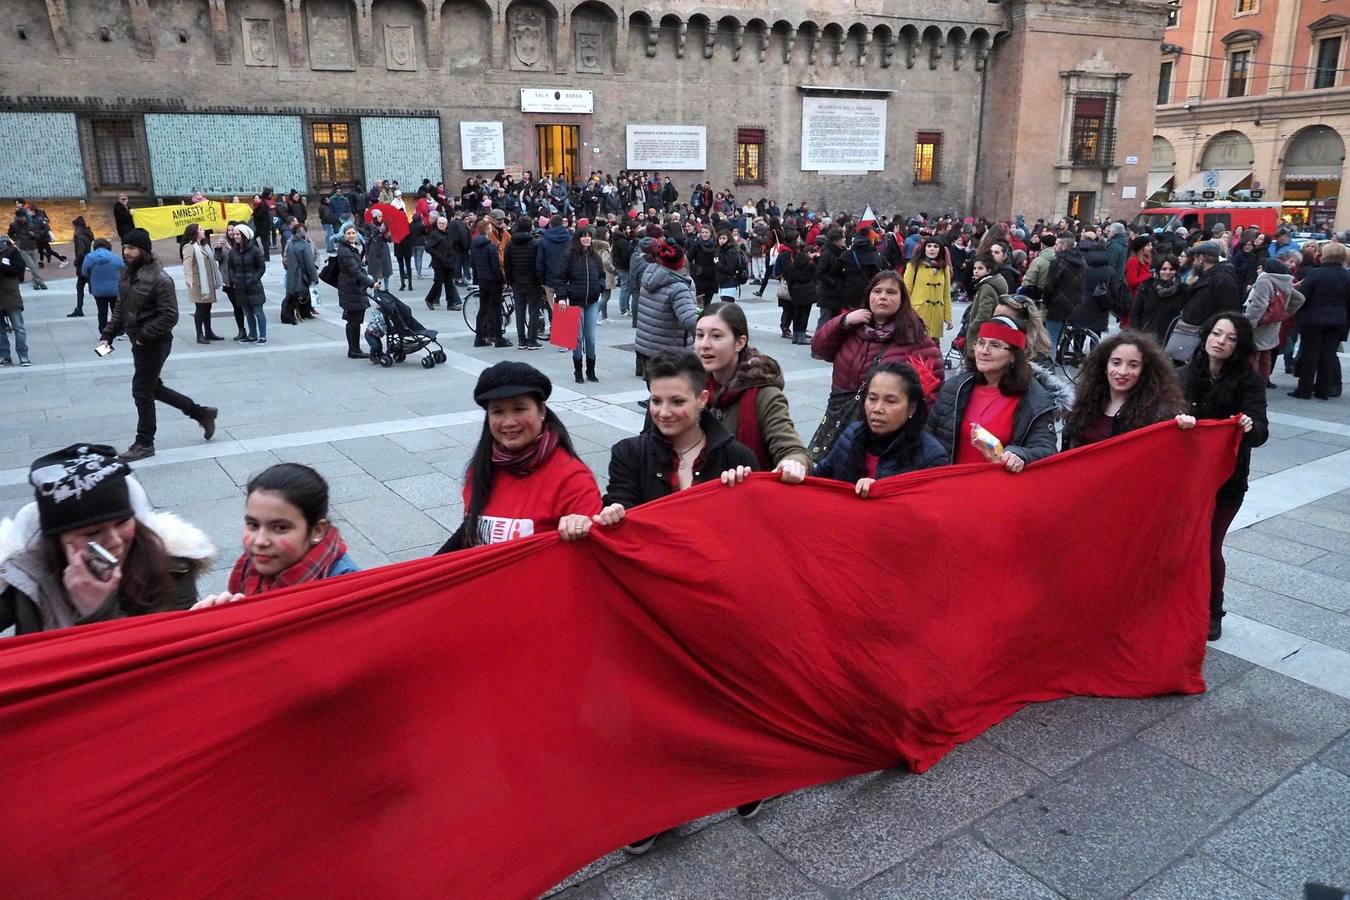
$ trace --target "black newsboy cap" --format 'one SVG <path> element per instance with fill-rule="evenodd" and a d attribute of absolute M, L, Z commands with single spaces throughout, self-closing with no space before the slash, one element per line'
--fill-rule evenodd
<path fill-rule="evenodd" d="M 481 372 L 474 390 L 474 401 L 485 408 L 491 400 L 508 398 L 528 394 L 535 395 L 542 401 L 547 400 L 551 393 L 552 385 L 547 376 L 530 365 L 518 362 L 504 361 L 487 368 Z"/>

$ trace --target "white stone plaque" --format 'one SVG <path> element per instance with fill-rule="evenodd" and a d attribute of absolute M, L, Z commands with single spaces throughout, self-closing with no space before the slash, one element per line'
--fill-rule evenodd
<path fill-rule="evenodd" d="M 806 96 L 802 99 L 801 166 L 802 171 L 839 172 L 859 172 L 884 170 L 887 105 L 887 100 L 851 99 Z"/>
<path fill-rule="evenodd" d="M 521 112 L 583 113 L 592 114 L 594 107 L 593 92 L 589 90 L 576 90 L 521 88 Z"/>
<path fill-rule="evenodd" d="M 629 124 L 626 129 L 627 169 L 651 169 L 659 171 L 701 171 L 706 169 L 706 128 L 702 126 L 690 126 L 651 124 Z"/>
<path fill-rule="evenodd" d="M 466 171 L 500 170 L 504 168 L 504 150 L 503 127 L 501 122 L 462 122 L 460 124 L 461 152 L 461 167 Z"/>

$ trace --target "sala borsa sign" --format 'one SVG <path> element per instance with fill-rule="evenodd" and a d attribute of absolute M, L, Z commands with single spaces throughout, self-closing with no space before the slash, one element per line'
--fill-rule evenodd
<path fill-rule="evenodd" d="M 568 90 L 540 88 L 521 88 L 521 112 L 579 113 L 584 114 L 593 114 L 593 92 L 588 90 Z"/>

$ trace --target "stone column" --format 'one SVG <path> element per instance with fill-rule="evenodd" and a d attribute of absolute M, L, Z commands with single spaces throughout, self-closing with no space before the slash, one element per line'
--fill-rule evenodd
<path fill-rule="evenodd" d="M 426 12 L 425 17 L 426 44 L 427 64 L 429 68 L 436 69 L 441 67 L 444 55 L 444 48 L 441 29 L 440 8 L 441 4 L 437 2 L 432 2 Z"/>
<path fill-rule="evenodd" d="M 223 65 L 231 65 L 231 42 L 228 23 L 228 18 L 225 7 L 225 0 L 209 0 L 209 10 L 213 43 L 216 63 Z"/>
<path fill-rule="evenodd" d="M 288 57 L 293 68 L 304 69 L 307 65 L 307 50 L 305 34 L 305 21 L 303 7 L 303 0 L 285 0 L 285 7 L 288 53 Z"/>
<path fill-rule="evenodd" d="M 153 60 L 155 55 L 155 49 L 151 24 L 152 20 L 148 0 L 129 0 L 131 17 L 135 43 L 138 57 L 143 60 Z"/>
<path fill-rule="evenodd" d="M 356 4 L 357 16 L 357 53 L 359 64 L 363 66 L 373 66 L 375 62 L 375 52 L 373 26 L 372 6 L 373 0 L 357 0 Z"/>
<path fill-rule="evenodd" d="M 1279 95 L 1302 84 L 1306 73 L 1297 69 L 1294 58 L 1297 36 L 1301 30 L 1296 26 L 1274 29 L 1273 46 L 1266 93 Z M 1299 23 L 1301 0 L 1279 0 L 1276 12 L 1276 21 L 1283 23 Z"/>
<path fill-rule="evenodd" d="M 682 21 L 678 27 L 676 47 L 676 54 L 677 58 L 682 59 L 684 55 L 687 37 L 688 27 L 688 23 Z"/>
<path fill-rule="evenodd" d="M 509 68 L 508 55 L 508 43 L 507 24 L 504 10 L 500 10 L 497 16 L 491 23 L 491 49 L 487 68 L 494 70 L 501 70 Z"/>
<path fill-rule="evenodd" d="M 575 71 L 575 65 L 570 17 L 566 20 L 560 17 L 557 21 L 557 38 L 555 42 L 555 65 L 554 69 L 556 74 L 565 74 Z"/>
<path fill-rule="evenodd" d="M 69 28 L 69 13 L 67 0 L 46 0 L 49 21 L 56 47 L 58 56 L 65 58 L 75 57 L 75 51 Z"/>
<path fill-rule="evenodd" d="M 627 19 L 621 15 L 615 25 L 614 69 L 618 73 L 626 73 L 629 68 L 629 47 L 630 31 Z"/>

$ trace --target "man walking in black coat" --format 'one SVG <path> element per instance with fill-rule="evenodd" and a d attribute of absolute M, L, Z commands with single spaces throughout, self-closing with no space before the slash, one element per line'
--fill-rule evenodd
<path fill-rule="evenodd" d="M 156 402 L 164 402 L 198 422 L 203 429 L 205 440 L 214 436 L 218 409 L 197 404 L 190 398 L 166 387 L 160 379 L 161 371 L 171 351 L 172 330 L 179 316 L 174 282 L 154 256 L 149 234 L 144 229 L 132 229 L 123 239 L 123 253 L 126 263 L 120 277 L 118 302 L 101 336 L 100 351 L 106 356 L 118 334 L 126 333 L 133 356 L 134 367 L 131 388 L 138 418 L 135 442 L 118 457 L 127 463 L 155 455 Z"/>
<path fill-rule="evenodd" d="M 463 307 L 455 283 L 457 257 L 453 249 L 450 233 L 450 220 L 443 216 L 437 216 L 434 226 L 425 238 L 425 248 L 430 257 L 433 274 L 433 283 L 425 299 L 427 309 L 434 309 L 438 307 L 443 285 L 446 293 L 448 310 L 458 310 Z"/>
<path fill-rule="evenodd" d="M 507 283 L 512 287 L 515 300 L 515 314 L 519 345 L 524 350 L 540 350 L 539 328 L 543 312 L 543 287 L 538 275 L 536 241 L 533 234 L 533 221 L 527 216 L 522 216 L 516 222 L 505 252 L 504 272 Z"/>

